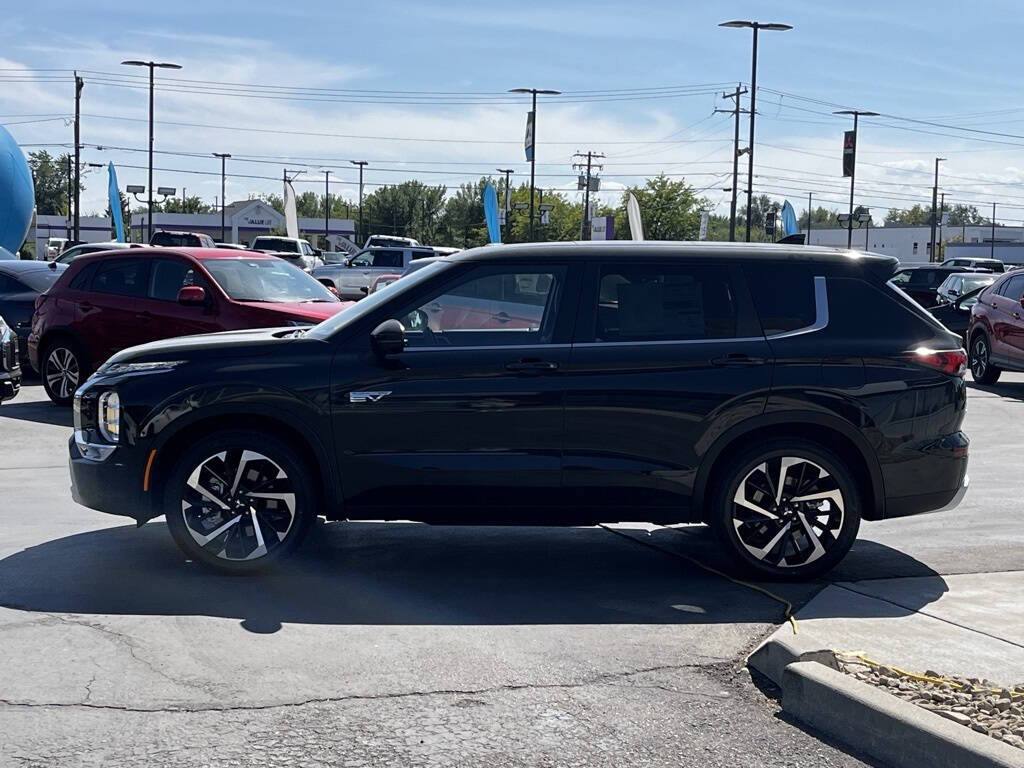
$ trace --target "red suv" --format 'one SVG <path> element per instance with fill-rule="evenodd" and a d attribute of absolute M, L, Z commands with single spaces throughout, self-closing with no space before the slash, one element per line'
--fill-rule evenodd
<path fill-rule="evenodd" d="M 30 363 L 41 375 L 45 391 L 56 404 L 70 404 L 78 386 L 111 355 L 125 348 L 170 337 L 251 328 L 317 324 L 347 306 L 318 281 L 295 266 L 275 256 L 233 250 L 148 248 L 105 252 L 77 258 L 36 302 L 28 343 Z"/>
<path fill-rule="evenodd" d="M 972 310 L 968 333 L 969 364 L 975 381 L 984 384 L 995 383 L 1003 370 L 1024 372 L 1024 271 L 1012 271 L 1001 276 L 979 294 L 977 302 Z"/>

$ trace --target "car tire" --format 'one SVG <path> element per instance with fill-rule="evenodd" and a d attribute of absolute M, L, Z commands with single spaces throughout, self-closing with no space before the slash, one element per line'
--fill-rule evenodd
<path fill-rule="evenodd" d="M 795 439 L 779 439 L 764 442 L 729 456 L 716 476 L 717 481 L 708 516 L 711 527 L 741 570 L 755 577 L 776 580 L 806 580 L 827 572 L 847 554 L 857 536 L 861 515 L 862 490 L 843 459 L 817 443 Z"/>
<path fill-rule="evenodd" d="M 198 441 L 178 458 L 170 472 L 164 493 L 164 512 L 172 537 L 189 558 L 219 571 L 235 574 L 248 574 L 264 570 L 292 553 L 305 537 L 316 514 L 316 496 L 311 476 L 298 452 L 284 441 L 264 433 L 240 430 L 219 432 Z"/>
<path fill-rule="evenodd" d="M 40 375 L 45 392 L 55 404 L 64 406 L 72 404 L 75 392 L 85 379 L 85 362 L 81 348 L 73 339 L 65 337 L 54 340 L 47 344 L 40 358 Z"/>
<path fill-rule="evenodd" d="M 987 385 L 996 383 L 1002 371 L 990 362 L 990 347 L 987 337 L 983 332 L 975 333 L 970 345 L 969 358 L 969 365 L 974 381 L 980 384 Z"/>

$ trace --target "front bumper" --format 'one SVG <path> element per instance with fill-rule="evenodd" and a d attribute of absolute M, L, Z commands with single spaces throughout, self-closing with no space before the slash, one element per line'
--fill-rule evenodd
<path fill-rule="evenodd" d="M 72 497 L 75 502 L 91 509 L 111 514 L 131 517 L 141 524 L 154 516 L 151 495 L 143 490 L 144 466 L 134 455 L 136 451 L 126 451 L 121 448 L 115 448 L 104 458 L 84 456 L 74 436 L 69 439 L 69 464 Z"/>
<path fill-rule="evenodd" d="M 22 379 L 21 370 L 18 366 L 15 371 L 7 372 L 0 372 L 0 403 L 14 398 L 20 390 Z"/>

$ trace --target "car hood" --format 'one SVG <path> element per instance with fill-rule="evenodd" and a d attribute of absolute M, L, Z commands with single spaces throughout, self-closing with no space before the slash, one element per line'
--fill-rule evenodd
<path fill-rule="evenodd" d="M 236 303 L 243 306 L 261 311 L 269 315 L 279 316 L 283 324 L 288 320 L 306 320 L 313 324 L 318 323 L 334 315 L 351 305 L 349 301 L 329 302 L 249 302 L 241 301 Z"/>
<path fill-rule="evenodd" d="M 274 348 L 292 340 L 296 328 L 290 327 L 248 329 L 170 338 L 152 342 L 122 350 L 111 357 L 105 365 L 113 363 L 166 362 L 205 356 L 207 354 L 223 358 L 243 357 L 270 352 Z"/>

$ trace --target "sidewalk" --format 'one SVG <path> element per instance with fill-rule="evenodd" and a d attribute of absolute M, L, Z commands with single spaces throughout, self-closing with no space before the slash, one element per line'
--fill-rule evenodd
<path fill-rule="evenodd" d="M 1024 571 L 995 573 L 839 582 L 826 588 L 796 613 L 800 631 L 822 645 L 841 652 L 859 651 L 879 662 L 917 672 L 933 670 L 943 675 L 984 678 L 1006 685 L 1024 683 Z M 782 625 L 776 634 L 791 634 L 789 625 Z"/>

